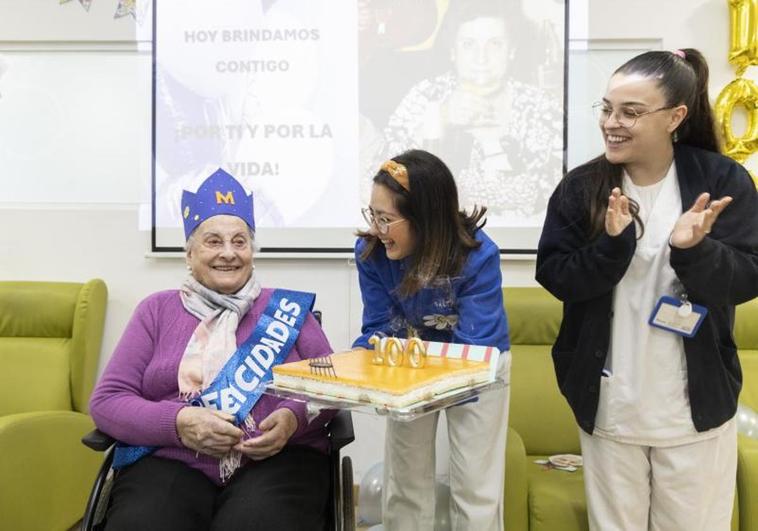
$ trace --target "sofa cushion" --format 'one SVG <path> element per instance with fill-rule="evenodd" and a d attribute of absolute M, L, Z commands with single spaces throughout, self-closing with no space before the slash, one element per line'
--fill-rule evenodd
<path fill-rule="evenodd" d="M 509 321 L 510 337 L 511 344 L 547 345 L 552 346 L 556 339 L 562 318 L 562 304 L 544 289 L 536 287 L 513 287 L 511 288 L 503 288 L 504 303 Z"/>
<path fill-rule="evenodd" d="M 747 349 L 758 350 L 758 298 L 749 302 L 736 306 L 735 318 L 734 337 L 738 349 Z"/>
<path fill-rule="evenodd" d="M 546 456 L 528 455 L 527 471 L 529 480 L 529 492 L 530 522 L 529 531 L 554 531 L 588 529 L 588 520 L 586 512 L 586 500 L 583 479 L 583 471 L 581 467 L 575 472 L 569 472 L 547 468 L 542 465 L 534 464 L 535 460 L 548 458 Z"/>
<path fill-rule="evenodd" d="M 750 407 L 758 413 L 758 350 L 739 349 L 739 355 L 743 378 L 743 386 L 739 398 L 739 402 Z"/>
<path fill-rule="evenodd" d="M 47 337 L 68 338 L 72 337 L 72 328 L 78 295 L 81 289 L 81 284 L 71 283 L 7 282 L 2 282 L 0 286 L 0 337 Z"/>
<path fill-rule="evenodd" d="M 509 423 L 522 437 L 527 454 L 540 454 L 579 453 L 579 444 L 578 429 L 573 415 L 565 399 L 560 393 L 556 380 L 549 345 L 513 345 L 511 350 L 512 358 Z"/>
<path fill-rule="evenodd" d="M 8 414 L 29 412 L 39 410 L 71 410 L 69 355 L 70 339 L 58 338 L 42 338 L 0 337 L 0 416 Z"/>
<path fill-rule="evenodd" d="M 750 302 L 737 306 L 736 311 L 734 334 L 743 374 L 743 387 L 738 401 L 758 412 L 758 299 Z"/>

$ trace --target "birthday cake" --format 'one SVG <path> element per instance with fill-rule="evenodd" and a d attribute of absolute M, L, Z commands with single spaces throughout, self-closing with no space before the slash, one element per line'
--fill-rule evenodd
<path fill-rule="evenodd" d="M 374 350 L 358 349 L 334 354 L 325 359 L 331 366 L 325 369 L 309 359 L 277 366 L 273 369 L 274 386 L 327 398 L 353 401 L 388 407 L 399 408 L 426 401 L 458 389 L 465 389 L 494 380 L 492 355 L 499 352 L 491 347 L 471 347 L 463 350 L 480 349 L 482 354 L 471 360 L 465 351 L 461 356 L 440 356 L 430 352 L 422 367 L 400 366 L 390 366 L 386 364 L 377 364 Z M 449 347 L 454 345 L 440 344 Z"/>

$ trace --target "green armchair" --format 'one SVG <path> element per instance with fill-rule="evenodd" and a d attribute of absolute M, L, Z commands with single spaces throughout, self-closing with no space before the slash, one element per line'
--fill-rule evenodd
<path fill-rule="evenodd" d="M 743 387 L 740 397 L 740 402 L 758 413 L 758 299 L 737 307 L 734 333 L 743 372 Z M 758 530 L 758 440 L 739 435 L 738 450 L 738 462 L 737 485 L 739 508 L 739 529 L 743 531 L 751 531 Z"/>
<path fill-rule="evenodd" d="M 580 454 L 578 430 L 570 409 L 559 391 L 554 373 L 550 351 L 558 331 L 562 316 L 561 304 L 542 288 L 504 288 L 503 293 L 510 329 L 512 361 L 509 424 L 520 439 L 522 451 L 519 462 L 508 454 L 506 461 L 506 500 L 515 496 L 509 489 L 518 489 L 518 485 L 513 485 L 510 467 L 526 472 L 526 480 L 520 487 L 526 490 L 520 497 L 526 504 L 526 526 L 519 507 L 506 504 L 505 528 L 510 531 L 553 531 L 588 529 L 582 471 L 571 473 L 554 470 L 545 470 L 533 461 L 551 455 L 565 453 Z M 508 447 L 508 453 L 516 451 Z M 513 511 L 521 522 L 514 518 Z"/>
<path fill-rule="evenodd" d="M 89 396 L 92 391 L 100 353 L 108 289 L 102 280 L 93 280 L 84 284 L 43 282 L 0 282 L 0 456 L 0 528 L 11 530 L 66 530 L 82 517 L 88 493 L 103 457 L 81 445 L 81 437 L 95 427 L 87 413 Z"/>
<path fill-rule="evenodd" d="M 511 332 L 511 350 L 512 356 L 508 445 L 506 458 L 505 527 L 510 531 L 551 531 L 588 530 L 582 468 L 572 473 L 547 469 L 533 462 L 550 455 L 566 453 L 580 454 L 578 429 L 571 411 L 557 386 L 550 351 L 558 332 L 562 317 L 562 304 L 542 288 L 503 288 L 503 294 Z M 737 500 L 732 526 L 732 530 L 755 531 L 758 527 L 758 451 L 758 441 L 740 436 L 739 448 Z M 758 411 L 758 300 L 737 307 L 735 334 L 745 380 L 740 401 Z"/>

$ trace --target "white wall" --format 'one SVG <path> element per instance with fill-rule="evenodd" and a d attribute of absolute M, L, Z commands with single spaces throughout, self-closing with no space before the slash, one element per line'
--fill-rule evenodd
<path fill-rule="evenodd" d="M 569 149 L 568 163 L 569 169 L 601 152 L 602 146 L 595 120 L 589 110 L 592 103 L 601 99 L 608 77 L 615 68 L 641 51 L 652 49 L 673 50 L 680 48 L 697 48 L 704 53 L 710 67 L 710 96 L 714 102 L 721 90 L 735 78 L 733 67 L 727 61 L 729 46 L 729 11 L 727 2 L 719 0 L 668 0 L 664 1 L 646 0 L 625 1 L 619 0 L 570 0 L 572 10 L 571 31 L 569 114 Z M 735 131 L 743 130 L 746 118 L 737 111 L 734 121 Z M 754 172 L 758 169 L 758 156 L 747 161 L 746 166 Z M 748 70 L 745 77 L 756 80 L 756 68 Z"/>
<path fill-rule="evenodd" d="M 8 65 L 0 83 L 0 279 L 82 281 L 96 276 L 105 279 L 110 292 L 102 359 L 105 364 L 137 302 L 151 292 L 178 286 L 185 273 L 183 259 L 145 257 L 150 248 L 149 232 L 139 230 L 140 213 L 149 202 L 150 162 L 150 57 L 144 46 L 137 47 L 134 24 L 130 18 L 112 20 L 117 0 L 95 0 L 88 14 L 75 2 L 59 5 L 55 0 L 0 0 L 0 59 Z M 659 46 L 665 49 L 692 46 L 702 49 L 712 65 L 712 97 L 734 76 L 725 58 L 728 50 L 728 10 L 724 0 L 636 0 L 589 0 L 588 31 L 590 48 L 618 53 L 618 49 Z M 346 259 L 258 259 L 256 271 L 265 285 L 316 291 L 318 307 L 324 311 L 325 328 L 335 350 L 347 347 L 359 331 L 361 306 L 354 265 Z M 355 414 L 358 442 L 349 447 L 358 476 L 382 457 L 383 419 Z M 533 260 L 502 262 L 505 285 L 533 285 Z M 589 115 L 589 108 L 573 106 L 572 113 Z M 607 74 L 602 71 L 594 77 L 604 79 Z"/>

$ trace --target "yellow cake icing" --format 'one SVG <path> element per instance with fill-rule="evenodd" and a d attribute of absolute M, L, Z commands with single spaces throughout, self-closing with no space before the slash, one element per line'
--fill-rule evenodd
<path fill-rule="evenodd" d="M 273 368 L 275 385 L 316 394 L 398 407 L 429 399 L 441 393 L 487 381 L 489 377 L 489 363 L 476 361 L 428 356 L 424 368 L 413 368 L 406 366 L 394 367 L 372 364 L 373 350 L 358 349 L 330 355 L 336 376 L 313 373 L 308 360 L 279 365 Z"/>

